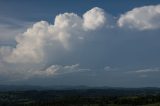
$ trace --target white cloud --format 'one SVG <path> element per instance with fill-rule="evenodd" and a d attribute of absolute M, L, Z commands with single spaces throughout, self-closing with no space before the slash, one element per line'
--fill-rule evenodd
<path fill-rule="evenodd" d="M 96 7 L 87 12 L 83 15 L 84 23 L 83 25 L 85 29 L 86 28 L 88 30 L 94 30 L 98 28 L 103 26 L 105 24 L 106 20 L 106 15 L 104 11 L 103 10 L 103 9 Z"/>
<path fill-rule="evenodd" d="M 80 29 L 78 28 L 82 27 L 82 21 L 83 21 L 81 17 L 80 18 L 77 14 L 71 13 L 63 13 L 65 14 L 60 14 L 56 16 L 54 26 L 59 29 L 70 30 L 74 28 Z"/>
<path fill-rule="evenodd" d="M 48 23 L 44 21 L 40 21 L 42 22 L 39 22 L 33 25 L 33 27 L 28 29 L 26 32 L 24 32 L 22 36 L 17 36 L 16 40 L 17 42 L 16 48 L 14 48 L 11 54 L 7 57 L 6 58 L 7 62 L 12 62 L 10 63 L 14 62 L 16 63 L 19 62 L 21 63 L 30 62 L 28 61 L 33 62 L 38 62 L 42 61 L 44 55 L 43 52 L 43 48 L 45 43 L 47 42 L 49 33 L 48 33 L 47 29 L 48 31 Z M 34 61 L 31 61 L 32 60 Z"/>
<path fill-rule="evenodd" d="M 102 27 L 105 23 L 106 18 L 103 10 L 97 7 L 90 10 L 83 15 L 83 18 L 73 13 L 68 13 L 60 14 L 56 16 L 55 21 L 53 25 L 45 21 L 41 21 L 36 23 L 25 32 L 21 35 L 16 37 L 16 41 L 17 43 L 16 48 L 11 49 L 12 51 L 9 55 L 5 57 L 5 60 L 10 63 L 39 63 L 43 61 L 44 61 L 48 51 L 46 48 L 55 51 L 58 49 L 69 49 L 71 44 L 77 40 L 82 40 L 87 34 L 89 30 L 95 30 L 100 27 Z"/>
<path fill-rule="evenodd" d="M 141 30 L 156 29 L 160 28 L 160 5 L 157 5 L 153 6 L 147 6 L 136 8 L 132 9 L 134 10 L 129 11 L 124 14 L 122 14 L 118 21 L 118 26 L 121 27 L 132 28 Z"/>

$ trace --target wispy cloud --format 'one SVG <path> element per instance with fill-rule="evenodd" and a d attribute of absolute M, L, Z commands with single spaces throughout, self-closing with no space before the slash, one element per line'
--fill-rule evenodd
<path fill-rule="evenodd" d="M 134 71 L 137 73 L 145 73 L 156 72 L 160 72 L 160 69 L 158 68 L 152 68 L 150 69 L 145 69 Z"/>

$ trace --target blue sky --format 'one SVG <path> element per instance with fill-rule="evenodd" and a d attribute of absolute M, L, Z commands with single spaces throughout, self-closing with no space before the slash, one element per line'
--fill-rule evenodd
<path fill-rule="evenodd" d="M 105 0 L 101 1 L 97 0 L 66 0 L 60 0 L 56 1 L 48 0 L 41 0 L 37 1 L 29 0 L 17 0 L 11 1 L 13 0 L 1 0 L 0 3 L 0 10 L 1 16 L 11 17 L 23 20 L 36 21 L 43 20 L 41 19 L 47 20 L 51 22 L 53 21 L 53 16 L 54 18 L 57 14 L 67 12 L 74 12 L 78 14 L 82 14 L 86 11 L 93 7 L 100 7 L 104 9 L 109 13 L 115 16 L 119 16 L 120 14 L 132 9 L 135 7 L 138 7 L 146 5 L 154 5 L 159 3 L 159 0 L 133 0 L 123 0 L 119 1 L 115 0 Z"/>
<path fill-rule="evenodd" d="M 0 0 L 0 84 L 8 84 L 51 85 L 76 85 L 99 86 L 114 86 L 131 87 L 160 86 L 160 55 L 159 31 L 160 27 L 160 4 L 159 0 L 123 0 L 119 1 L 115 0 L 62 0 L 55 1 L 51 0 L 38 0 L 40 1 L 32 0 Z"/>

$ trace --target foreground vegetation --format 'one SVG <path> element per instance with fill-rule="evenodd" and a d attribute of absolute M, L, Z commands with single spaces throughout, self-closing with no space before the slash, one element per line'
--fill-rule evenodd
<path fill-rule="evenodd" d="M 90 89 L 88 90 L 57 90 L 37 91 L 10 91 L 0 92 L 0 106 L 160 106 L 160 90 L 146 89 L 140 89 L 142 90 L 136 89 L 103 89 Z"/>

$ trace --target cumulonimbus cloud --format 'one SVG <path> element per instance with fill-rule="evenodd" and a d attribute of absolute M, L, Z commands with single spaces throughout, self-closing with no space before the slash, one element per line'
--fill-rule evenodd
<path fill-rule="evenodd" d="M 111 16 L 105 13 L 103 9 L 96 7 L 84 13 L 83 17 L 81 17 L 74 13 L 66 13 L 57 15 L 55 19 L 54 24 L 49 24 L 49 23 L 45 21 L 41 21 L 36 23 L 25 32 L 21 35 L 16 37 L 16 41 L 17 43 L 16 48 L 11 48 L 11 50 L 6 49 L 4 49 L 4 46 L 0 51 L 4 53 L 6 51 L 5 55 L 6 54 L 10 54 L 7 56 L 5 56 L 4 60 L 11 63 L 25 63 L 29 62 L 30 64 L 31 60 L 36 63 L 42 62 L 47 54 L 47 52 L 46 48 L 53 49 L 54 52 L 58 48 L 60 48 L 69 49 L 73 42 L 77 42 L 74 40 L 82 40 L 87 36 L 89 31 L 94 31 L 100 28 L 103 28 L 103 26 L 107 26 L 109 24 L 110 18 Z M 121 16 L 117 21 L 119 27 L 122 27 L 133 28 L 141 30 L 152 29 L 156 29 L 160 27 L 160 5 L 155 5 L 157 6 L 146 6 L 138 8 L 136 8 L 122 15 Z M 8 52 L 8 51 L 12 51 L 13 52 Z"/>
<path fill-rule="evenodd" d="M 8 53 L 9 49 L 1 49 L 1 51 L 7 50 L 7 54 L 9 54 L 8 56 L 4 58 L 7 62 L 14 63 L 22 63 L 33 62 L 38 63 L 42 61 L 46 55 L 47 50 L 46 49 L 49 45 L 50 49 L 52 48 L 57 48 L 57 45 L 65 47 L 63 48 L 68 50 L 70 46 L 69 46 L 72 41 L 73 38 L 79 40 L 83 39 L 84 36 L 88 34 L 86 33 L 91 30 L 95 30 L 103 26 L 106 20 L 105 12 L 100 8 L 96 7 L 86 12 L 83 16 L 83 18 L 73 13 L 68 13 L 60 14 L 56 16 L 54 24 L 49 24 L 49 23 L 45 21 L 41 21 L 36 23 L 30 28 L 28 28 L 26 32 L 25 32 L 21 35 L 16 37 L 16 41 L 17 43 L 16 48 L 12 48 L 11 51 L 13 52 Z"/>
<path fill-rule="evenodd" d="M 121 28 L 132 28 L 136 30 L 136 31 L 143 30 L 155 29 L 160 28 L 160 24 L 159 22 L 160 18 L 159 5 L 154 6 L 147 6 L 133 9 L 120 16 L 119 20 L 114 19 L 110 14 L 105 13 L 103 9 L 96 7 L 88 11 L 81 16 L 74 13 L 66 13 L 60 14 L 56 16 L 53 24 L 51 24 L 46 21 L 41 21 L 36 23 L 31 27 L 28 28 L 25 32 L 20 35 L 16 36 L 16 43 L 17 41 L 16 47 L 12 46 L 0 46 L 0 68 L 8 71 L 4 71 L 1 73 L 5 73 L 15 75 L 26 76 L 27 78 L 31 76 L 46 76 L 59 75 L 64 73 L 68 73 L 86 70 L 79 67 L 79 64 L 75 64 L 81 62 L 80 64 L 86 62 L 87 65 L 91 63 L 99 64 L 107 61 L 104 58 L 108 52 L 107 51 L 107 41 L 109 41 L 107 38 L 111 39 L 112 42 L 116 36 L 110 37 L 115 34 L 116 30 L 112 29 L 107 29 L 109 25 L 115 25 L 121 32 Z M 62 61 L 67 61 L 73 61 L 68 64 L 73 64 L 74 65 L 63 65 L 68 63 L 64 62 L 61 66 Z M 106 72 L 110 72 L 110 67 L 105 67 Z M 62 58 L 65 58 L 67 60 L 58 60 L 62 53 Z M 78 42 L 82 42 L 83 46 L 77 46 Z M 121 42 L 118 38 L 114 41 Z M 111 22 L 112 20 L 117 22 L 117 24 Z M 74 52 L 74 54 L 71 49 L 77 49 Z M 109 44 L 113 44 L 117 46 L 115 42 Z M 121 34 L 118 33 L 120 39 Z M 65 55 L 69 53 L 72 55 Z M 14 69 L 16 71 L 10 71 Z M 83 47 L 79 49 L 78 47 Z M 54 65 L 58 63 L 61 64 Z M 57 63 L 54 61 L 58 61 Z M 11 67 L 8 69 L 7 67 Z"/>

